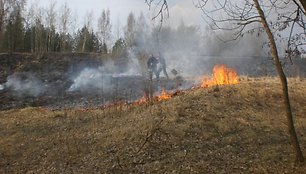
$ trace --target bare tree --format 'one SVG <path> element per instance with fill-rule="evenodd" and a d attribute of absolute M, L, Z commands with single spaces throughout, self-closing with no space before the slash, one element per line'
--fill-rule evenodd
<path fill-rule="evenodd" d="M 299 1 L 301 4 L 304 10 L 306 10 L 306 1 L 304 0 L 299 0 Z M 293 0 L 295 3 L 296 4 L 299 6 L 299 5 L 297 1 L 298 0 Z"/>
<path fill-rule="evenodd" d="M 114 33 L 116 38 L 114 39 L 116 40 L 120 39 L 121 35 L 121 31 L 122 33 L 121 28 L 121 23 L 119 19 L 118 18 L 115 26 L 115 33 Z"/>
<path fill-rule="evenodd" d="M 9 23 L 12 25 L 12 22 L 16 22 L 22 20 L 21 17 L 21 12 L 23 11 L 26 1 L 24 0 L 0 0 L 0 45 L 2 45 L 3 40 L 3 36 L 6 25 Z M 15 42 L 10 44 L 12 45 L 11 46 L 17 43 Z M 13 31 L 13 29 L 11 33 L 15 33 Z M 13 41 L 12 38 L 11 41 Z M 21 38 L 16 38 L 19 39 Z M 15 26 L 17 26 L 16 24 Z"/>
<path fill-rule="evenodd" d="M 5 2 L 7 1 L 4 0 L 0 0 L 0 33 L 2 36 L 3 29 L 4 21 L 6 10 L 6 6 Z"/>
<path fill-rule="evenodd" d="M 34 51 L 37 55 L 38 58 L 40 58 L 45 51 L 46 53 L 46 41 L 45 28 L 42 21 L 43 17 L 43 10 L 42 8 L 38 8 L 36 13 L 35 16 L 35 20 L 34 43 Z"/>
<path fill-rule="evenodd" d="M 3 16 L 4 22 L 5 25 L 2 27 L 5 27 L 4 41 L 1 39 L 5 44 L 3 45 L 5 49 L 6 49 L 11 52 L 20 51 L 24 49 L 23 39 L 24 31 L 24 27 L 23 25 L 24 21 L 22 15 L 22 13 L 24 9 L 25 4 L 25 0 L 20 0 L 16 1 L 6 1 L 6 4 L 9 5 L 6 9 L 5 16 Z"/>
<path fill-rule="evenodd" d="M 148 35 L 150 32 L 150 28 L 143 13 L 141 11 L 141 13 L 136 22 L 135 28 L 135 32 L 136 38 L 135 37 L 136 43 L 139 46 L 145 45 L 145 41 L 148 40 Z"/>
<path fill-rule="evenodd" d="M 56 18 L 57 17 L 55 9 L 56 5 L 56 1 L 54 0 L 49 0 L 49 3 L 48 8 L 46 14 L 46 22 L 48 31 L 47 42 L 47 52 L 51 51 L 51 48 L 54 43 L 55 28 Z"/>
<path fill-rule="evenodd" d="M 260 20 L 267 34 L 269 39 L 271 52 L 274 62 L 277 71 L 281 81 L 282 85 L 283 94 L 284 100 L 284 104 L 286 108 L 287 119 L 288 129 L 289 132 L 292 145 L 295 152 L 296 158 L 296 162 L 303 162 L 304 158 L 300 147 L 295 129 L 291 107 L 289 96 L 288 87 L 286 76 L 283 70 L 280 60 L 277 48 L 275 41 L 274 36 L 269 25 L 267 21 L 266 16 L 261 6 L 258 1 L 259 0 L 253 0 L 256 8 L 258 12 Z"/>
<path fill-rule="evenodd" d="M 92 12 L 88 12 L 85 17 L 85 29 L 86 27 L 89 32 L 92 30 L 92 26 L 93 12 L 91 11 Z M 89 33 L 85 32 L 84 34 L 84 38 L 83 40 L 81 52 L 84 52 L 86 47 L 86 42 L 89 37 Z"/>
<path fill-rule="evenodd" d="M 162 27 L 162 24 L 165 16 L 168 17 L 169 17 L 169 8 L 167 0 L 145 0 L 145 3 L 149 6 L 150 10 L 152 6 L 160 7 L 157 12 L 153 17 L 152 20 L 154 20 L 159 17 L 160 17 L 160 23 L 161 23 L 160 27 Z"/>
<path fill-rule="evenodd" d="M 98 34 L 100 41 L 102 44 L 102 52 L 107 52 L 107 47 L 111 37 L 111 30 L 112 26 L 110 20 L 110 10 L 103 10 L 100 17 L 99 16 L 98 23 Z"/>
<path fill-rule="evenodd" d="M 303 49 L 302 45 L 305 45 L 304 41 L 306 32 L 305 25 L 303 18 L 305 17 L 305 8 L 306 4 L 305 0 L 296 1 L 296 0 L 291 1 L 287 0 L 274 0 L 264 1 L 252 0 L 242 1 L 218 0 L 214 1 L 210 0 L 198 0 L 195 6 L 201 9 L 205 18 L 204 18 L 210 25 L 211 29 L 216 30 L 226 30 L 233 31 L 234 36 L 232 39 L 234 40 L 242 36 L 247 33 L 261 32 L 265 32 L 268 37 L 270 52 L 273 58 L 276 70 L 279 76 L 282 85 L 282 89 L 284 105 L 286 111 L 288 131 L 289 133 L 292 146 L 295 153 L 295 158 L 296 162 L 303 162 L 304 158 L 300 147 L 295 128 L 293 118 L 289 96 L 287 79 L 280 59 L 276 39 L 283 38 L 284 32 L 283 31 L 289 28 L 290 32 L 289 36 L 284 36 L 288 43 L 288 48 L 287 52 L 291 53 L 291 47 L 300 47 L 299 49 Z M 161 8 L 157 15 L 162 21 L 164 11 L 168 11 L 167 0 L 162 1 L 158 1 L 157 5 Z M 146 2 L 150 7 L 155 0 L 146 0 Z M 298 30 L 293 28 L 296 26 L 301 28 Z"/>
<path fill-rule="evenodd" d="M 13 1 L 11 0 L 0 0 L 0 33 L 4 32 L 3 31 L 3 28 L 5 24 L 7 16 L 8 16 L 9 10 L 13 3 Z"/>
<path fill-rule="evenodd" d="M 64 6 L 61 8 L 59 24 L 60 32 L 60 43 L 61 51 L 67 51 L 66 46 L 67 38 L 69 27 L 72 23 L 71 18 L 71 11 L 67 4 L 67 2 L 65 2 Z"/>
<path fill-rule="evenodd" d="M 135 43 L 135 29 L 136 21 L 133 13 L 130 13 L 127 20 L 127 24 L 125 30 L 125 39 L 127 47 L 132 47 Z"/>

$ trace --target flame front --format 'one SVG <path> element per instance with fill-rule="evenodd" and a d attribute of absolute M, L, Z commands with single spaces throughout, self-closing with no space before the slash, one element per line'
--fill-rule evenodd
<path fill-rule="evenodd" d="M 170 99 L 172 97 L 170 93 L 169 95 L 164 89 L 158 97 L 157 95 L 157 100 L 159 101 L 166 100 Z"/>
<path fill-rule="evenodd" d="M 143 97 L 139 99 L 134 102 L 135 105 L 139 105 L 147 103 L 149 100 L 147 97 L 143 96 Z"/>
<path fill-rule="evenodd" d="M 159 94 L 161 95 L 155 96 L 150 100 L 151 99 L 147 96 L 144 96 L 141 98 L 133 102 L 134 105 L 140 105 L 148 103 L 151 101 L 160 101 L 167 100 L 171 98 L 172 98 L 172 94 L 171 93 L 167 93 L 165 90 L 161 90 L 163 91 Z"/>
<path fill-rule="evenodd" d="M 202 81 L 201 87 L 205 87 L 204 88 L 217 85 L 223 85 L 238 84 L 238 76 L 235 70 L 232 69 L 227 67 L 224 65 L 215 65 L 213 69 L 213 77 L 210 79 L 204 78 Z"/>

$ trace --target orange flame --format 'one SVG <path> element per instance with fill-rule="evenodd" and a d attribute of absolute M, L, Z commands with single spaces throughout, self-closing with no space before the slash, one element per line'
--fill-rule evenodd
<path fill-rule="evenodd" d="M 201 87 L 205 88 L 208 87 L 218 85 L 225 85 L 234 84 L 238 84 L 238 76 L 235 70 L 227 67 L 224 65 L 215 65 L 213 69 L 213 77 L 210 79 L 204 78 L 202 81 Z"/>
<path fill-rule="evenodd" d="M 166 100 L 170 99 L 172 97 L 171 94 L 167 93 L 164 89 L 158 97 L 157 95 L 157 100 L 159 101 Z"/>
<path fill-rule="evenodd" d="M 147 103 L 149 100 L 147 97 L 144 96 L 133 103 L 136 105 L 139 105 Z"/>

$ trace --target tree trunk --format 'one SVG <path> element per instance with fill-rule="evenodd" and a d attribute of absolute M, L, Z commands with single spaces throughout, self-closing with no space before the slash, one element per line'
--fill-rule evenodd
<path fill-rule="evenodd" d="M 82 45 L 82 47 L 81 52 L 85 52 L 85 49 L 87 37 L 87 33 L 85 33 L 84 38 Z"/>
<path fill-rule="evenodd" d="M 289 134 L 290 136 L 291 143 L 295 152 L 295 158 L 296 162 L 302 162 L 305 160 L 304 159 L 299 143 L 296 133 L 293 118 L 290 101 L 289 96 L 288 88 L 287 79 L 280 62 L 276 45 L 274 37 L 268 24 L 266 20 L 265 15 L 259 4 L 258 0 L 253 0 L 255 4 L 257 10 L 261 19 L 261 22 L 268 36 L 270 43 L 271 51 L 275 66 L 279 76 L 280 80 L 281 80 L 284 103 L 286 110 L 287 121 Z"/>
<path fill-rule="evenodd" d="M 306 0 L 300 0 L 300 2 L 302 5 L 305 11 L 306 9 Z"/>
<path fill-rule="evenodd" d="M 2 0 L 0 0 L 0 50 L 2 45 L 3 45 L 3 34 L 4 20 L 5 13 L 4 6 L 4 1 Z"/>

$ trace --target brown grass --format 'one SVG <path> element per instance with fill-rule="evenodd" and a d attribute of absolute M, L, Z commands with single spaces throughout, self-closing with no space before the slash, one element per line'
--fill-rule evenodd
<path fill-rule="evenodd" d="M 0 173 L 304 173 L 306 169 L 305 165 L 299 166 L 293 165 L 293 155 L 286 129 L 286 118 L 282 103 L 281 87 L 279 82 L 273 78 L 263 78 L 255 79 L 244 77 L 239 85 L 229 86 L 213 87 L 206 89 L 195 89 L 175 97 L 168 101 L 158 102 L 151 105 L 113 107 L 102 110 L 74 110 L 52 111 L 41 108 L 30 108 L 0 112 Z M 290 79 L 290 91 L 298 135 L 305 155 L 306 147 L 306 79 Z"/>

